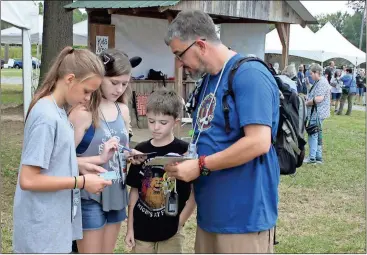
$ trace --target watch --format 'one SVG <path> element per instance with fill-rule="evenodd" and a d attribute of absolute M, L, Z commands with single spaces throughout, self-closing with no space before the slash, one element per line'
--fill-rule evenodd
<path fill-rule="evenodd" d="M 206 156 L 200 156 L 199 159 L 199 165 L 200 175 L 203 176 L 209 176 L 211 172 L 210 169 L 205 166 L 205 160 Z"/>

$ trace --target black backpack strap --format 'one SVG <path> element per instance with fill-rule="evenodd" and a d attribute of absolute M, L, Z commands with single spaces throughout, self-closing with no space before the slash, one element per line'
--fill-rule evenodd
<path fill-rule="evenodd" d="M 237 60 L 230 70 L 228 81 L 228 90 L 225 91 L 223 96 L 222 99 L 222 104 L 225 122 L 225 129 L 226 133 L 230 133 L 231 130 L 229 118 L 229 106 L 227 101 L 227 97 L 229 94 L 232 98 L 235 102 L 235 98 L 233 88 L 233 83 L 234 77 L 237 71 L 242 64 L 251 61 L 256 61 L 262 63 L 269 71 L 271 74 L 271 71 L 265 62 L 259 58 L 255 57 L 245 57 Z"/>
<path fill-rule="evenodd" d="M 234 102 L 236 100 L 235 99 L 233 87 L 233 81 L 236 73 L 240 66 L 244 63 L 251 61 L 256 61 L 262 63 L 271 74 L 273 75 L 272 71 L 270 69 L 266 63 L 261 59 L 256 57 L 245 57 L 238 60 L 237 60 L 235 64 L 232 67 L 229 74 L 228 83 L 228 90 L 224 92 L 224 94 L 222 98 L 222 104 L 225 122 L 225 129 L 226 133 L 230 133 L 231 130 L 229 116 L 229 106 L 227 101 L 227 97 L 229 94 L 232 98 Z M 262 164 L 264 160 L 264 155 L 262 155 L 258 158 L 260 158 L 260 163 Z M 272 135 L 271 139 L 271 143 L 275 145 L 275 140 Z"/>

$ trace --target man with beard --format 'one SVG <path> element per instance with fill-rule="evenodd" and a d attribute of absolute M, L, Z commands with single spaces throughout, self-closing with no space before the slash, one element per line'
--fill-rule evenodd
<path fill-rule="evenodd" d="M 199 10 L 187 10 L 179 13 L 169 26 L 165 41 L 176 57 L 176 64 L 183 67 L 193 79 L 197 80 L 204 76 L 202 83 L 196 90 L 196 95 L 192 101 L 194 134 L 189 149 L 189 155 L 198 155 L 198 159 L 188 160 L 178 164 L 164 166 L 169 175 L 184 181 L 194 181 L 194 188 L 197 205 L 197 229 L 195 249 L 196 253 L 273 253 L 273 233 L 277 218 L 278 190 L 280 169 L 276 153 L 271 140 L 276 137 L 279 115 L 279 91 L 274 77 L 262 63 L 255 61 L 243 63 L 232 78 L 229 78 L 230 70 L 237 61 L 244 57 L 224 45 L 216 35 L 215 26 L 209 15 Z M 233 96 L 228 96 L 229 116 L 230 130 L 226 124 L 222 99 L 228 88 L 229 79 L 232 79 Z"/>

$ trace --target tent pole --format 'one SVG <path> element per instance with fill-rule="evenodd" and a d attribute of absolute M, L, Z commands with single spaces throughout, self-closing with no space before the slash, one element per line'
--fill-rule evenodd
<path fill-rule="evenodd" d="M 32 96 L 31 94 L 32 80 L 31 73 L 32 75 L 32 66 L 31 51 L 30 30 L 24 29 L 23 27 L 22 32 L 22 46 L 23 50 L 22 54 L 23 62 L 23 67 L 22 71 L 23 77 L 23 100 L 24 116 L 24 120 L 30 104 Z"/>

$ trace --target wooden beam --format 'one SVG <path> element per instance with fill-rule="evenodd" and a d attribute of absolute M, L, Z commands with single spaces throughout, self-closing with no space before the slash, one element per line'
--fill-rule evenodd
<path fill-rule="evenodd" d="M 140 17 L 152 18 L 159 19 L 167 19 L 167 17 L 165 13 L 164 13 L 149 11 L 143 10 L 145 11 L 141 11 L 138 13 L 134 13 L 132 10 L 128 9 L 118 9 L 115 13 L 115 14 L 122 15 Z"/>
<path fill-rule="evenodd" d="M 175 5 L 170 7 L 170 10 L 180 11 L 190 9 L 202 10 L 211 16 L 218 15 L 226 17 L 226 19 L 239 18 L 244 18 L 256 20 L 276 22 L 282 23 L 301 24 L 303 21 L 299 14 L 285 1 L 250 0 L 248 1 L 226 1 L 222 0 L 214 1 L 192 0 L 187 0 L 185 1 L 180 1 Z"/>
<path fill-rule="evenodd" d="M 166 6 L 168 7 L 158 7 L 158 11 L 160 12 L 164 12 L 168 10 L 169 10 L 170 6 Z"/>
<path fill-rule="evenodd" d="M 183 68 L 181 67 L 177 67 L 176 63 L 177 63 L 175 58 L 174 57 L 175 75 L 175 79 L 174 88 L 176 93 L 181 97 L 182 97 L 183 91 L 183 84 L 182 86 L 183 78 Z M 177 124 L 174 130 L 174 135 L 179 138 L 180 137 L 181 125 L 179 124 Z M 169 24 L 171 23 L 174 18 L 172 14 L 171 13 L 167 13 L 167 19 Z"/>
<path fill-rule="evenodd" d="M 109 15 L 117 13 L 118 9 L 108 9 L 108 14 L 111 14 Z"/>
<path fill-rule="evenodd" d="M 275 25 L 278 32 L 279 37 L 282 44 L 282 58 L 281 69 L 283 69 L 288 65 L 289 49 L 289 44 L 290 28 L 290 24 L 283 23 L 279 23 Z"/>

